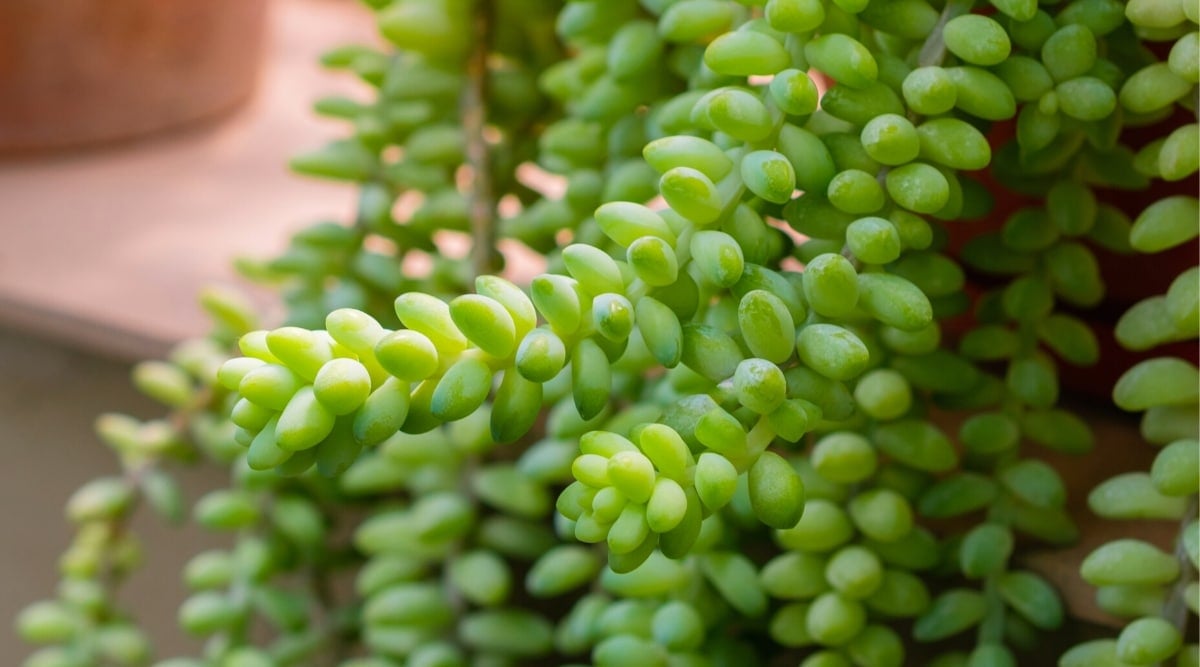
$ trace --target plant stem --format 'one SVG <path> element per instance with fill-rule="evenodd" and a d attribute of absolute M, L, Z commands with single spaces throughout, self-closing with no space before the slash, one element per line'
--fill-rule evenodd
<path fill-rule="evenodd" d="M 328 639 L 331 664 L 339 664 L 346 658 L 347 648 L 344 633 L 340 632 L 335 621 L 337 602 L 333 593 L 329 570 L 320 564 L 314 562 L 309 564 L 308 588 L 316 603 L 320 615 L 319 626 L 329 628 L 329 635 Z"/>
<path fill-rule="evenodd" d="M 918 59 L 918 66 L 928 66 L 939 65 L 943 61 L 946 50 L 943 34 L 944 27 L 951 19 L 969 12 L 974 4 L 974 0 L 949 0 L 946 4 L 937 23 L 932 30 L 929 37 L 921 48 Z"/>
<path fill-rule="evenodd" d="M 998 583 L 1000 574 L 991 574 L 986 577 L 983 591 L 985 598 L 987 611 L 979 626 L 977 641 L 978 646 L 990 644 L 999 644 L 1003 642 L 1006 609 L 998 591 Z"/>
<path fill-rule="evenodd" d="M 1174 554 L 1180 566 L 1180 575 L 1171 589 L 1163 608 L 1163 617 L 1174 625 L 1185 637 L 1188 629 L 1188 615 L 1189 611 L 1186 602 L 1186 590 L 1192 579 L 1192 564 L 1185 545 L 1184 533 L 1191 522 L 1196 520 L 1198 512 L 1198 496 L 1193 494 L 1189 501 L 1187 509 L 1180 523 L 1180 528 Z"/>
<path fill-rule="evenodd" d="M 490 31 L 492 20 L 491 2 L 487 0 L 476 1 L 472 16 L 473 47 L 466 64 L 466 82 L 461 99 L 460 114 L 466 138 L 466 159 L 472 173 L 472 179 L 469 205 L 473 243 L 471 253 L 472 266 L 476 275 L 483 275 L 494 272 L 498 265 L 498 253 L 496 248 L 495 199 L 491 178 L 490 151 L 485 134 L 487 115 L 488 74 L 487 61 L 490 49 Z"/>

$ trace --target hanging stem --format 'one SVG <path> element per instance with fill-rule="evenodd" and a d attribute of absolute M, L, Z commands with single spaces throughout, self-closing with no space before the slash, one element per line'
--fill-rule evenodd
<path fill-rule="evenodd" d="M 1175 550 L 1175 556 L 1180 566 L 1180 575 L 1175 584 L 1170 591 L 1163 610 L 1163 617 L 1170 622 L 1182 633 L 1186 635 L 1188 614 L 1189 612 L 1186 601 L 1186 590 L 1192 579 L 1192 564 L 1185 545 L 1184 532 L 1189 524 L 1197 518 L 1198 510 L 1198 495 L 1192 494 L 1187 509 L 1180 523 L 1180 529 Z"/>
<path fill-rule="evenodd" d="M 943 61 L 946 49 L 943 34 L 943 29 L 947 22 L 956 17 L 970 12 L 974 4 L 974 0 L 948 0 L 936 24 L 919 52 L 918 65 L 923 66 L 939 65 Z"/>
<path fill-rule="evenodd" d="M 487 61 L 490 49 L 492 14 L 491 1 L 481 0 L 475 3 L 472 14 L 472 50 L 466 65 L 467 80 L 461 98 L 460 114 L 466 137 L 466 163 L 471 167 L 472 177 L 469 207 L 473 240 L 471 255 L 472 265 L 476 276 L 491 273 L 498 267 L 497 234 L 495 222 L 495 195 L 491 178 L 490 151 L 485 135 L 487 115 L 488 74 Z"/>

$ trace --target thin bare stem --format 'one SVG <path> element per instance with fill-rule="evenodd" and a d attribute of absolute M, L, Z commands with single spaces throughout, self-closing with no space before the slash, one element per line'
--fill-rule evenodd
<path fill-rule="evenodd" d="M 1198 495 L 1192 494 L 1187 509 L 1180 523 L 1180 529 L 1174 554 L 1179 563 L 1181 574 L 1172 588 L 1164 605 L 1163 614 L 1164 618 L 1170 622 L 1182 633 L 1186 635 L 1188 628 L 1187 620 L 1189 611 L 1186 602 L 1186 590 L 1192 579 L 1193 566 L 1185 545 L 1184 532 L 1192 521 L 1197 520 L 1198 510 Z"/>
<path fill-rule="evenodd" d="M 946 48 L 943 35 L 944 26 L 953 18 L 970 12 L 974 4 L 974 0 L 948 0 L 939 18 L 938 22 L 931 31 L 930 36 L 923 45 L 919 54 L 918 61 L 918 66 L 926 66 L 939 65 L 944 59 Z"/>
<path fill-rule="evenodd" d="M 471 257 L 475 275 L 491 274 L 498 267 L 497 234 L 495 219 L 496 204 L 491 175 L 490 150 L 485 133 L 487 117 L 488 63 L 492 17 L 491 1 L 482 0 L 475 3 L 472 25 L 472 50 L 466 65 L 466 82 L 461 99 L 460 114 L 466 138 L 466 159 L 473 175 L 470 190 L 470 214 L 473 243 Z"/>

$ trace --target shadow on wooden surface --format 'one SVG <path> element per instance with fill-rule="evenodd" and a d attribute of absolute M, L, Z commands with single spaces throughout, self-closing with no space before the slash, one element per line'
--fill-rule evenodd
<path fill-rule="evenodd" d="M 54 597 L 58 577 L 56 562 L 71 540 L 74 531 L 62 512 L 69 495 L 87 480 L 106 474 L 117 474 L 120 469 L 116 456 L 93 435 L 92 423 L 102 412 L 123 411 L 144 418 L 161 415 L 162 409 L 132 389 L 127 365 L 102 360 L 0 329 L 0 448 L 6 459 L 0 470 L 0 535 L 5 536 L 0 551 L 0 665 L 17 666 L 33 649 L 19 641 L 10 629 L 18 611 L 31 602 Z M 163 655 L 198 650 L 199 643 L 185 637 L 176 625 L 177 610 L 185 596 L 180 574 L 186 561 L 197 552 L 226 544 L 230 537 L 207 534 L 191 523 L 171 528 L 142 507 L 132 526 L 145 548 L 145 561 L 122 592 L 122 602 L 133 609 Z M 186 470 L 180 475 L 189 504 L 207 490 L 228 484 L 228 474 L 216 469 Z"/>

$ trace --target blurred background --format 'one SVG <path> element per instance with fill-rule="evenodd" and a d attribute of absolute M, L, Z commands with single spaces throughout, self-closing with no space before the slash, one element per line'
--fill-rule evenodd
<path fill-rule="evenodd" d="M 0 570 L 0 665 L 17 665 L 30 651 L 12 634 L 12 618 L 28 603 L 53 595 L 58 576 L 55 562 L 73 534 L 61 511 L 70 493 L 87 479 L 119 471 L 116 457 L 92 434 L 92 423 L 101 412 L 118 411 L 146 418 L 162 412 L 130 387 L 128 375 L 133 361 L 161 356 L 176 342 L 205 332 L 207 325 L 194 297 L 205 284 L 238 285 L 230 263 L 235 256 L 268 257 L 282 249 L 291 231 L 321 219 L 342 220 L 353 206 L 354 189 L 301 179 L 287 173 L 287 158 L 338 135 L 338 125 L 315 118 L 309 104 L 322 95 L 358 93 L 354 82 L 322 71 L 317 56 L 333 46 L 376 40 L 369 13 L 351 0 L 207 0 L 198 3 L 149 0 L 6 0 L 0 4 L 0 448 L 8 456 L 0 474 Z M 183 594 L 179 573 L 187 557 L 221 539 L 188 527 L 171 528 L 143 511 L 134 526 L 146 546 L 146 562 L 123 592 L 164 655 L 196 649 L 176 628 L 175 615 Z M 184 473 L 190 499 L 224 481 L 212 470 Z M 268 307 L 268 296 L 257 294 L 259 306 Z"/>

